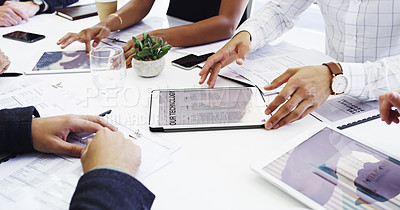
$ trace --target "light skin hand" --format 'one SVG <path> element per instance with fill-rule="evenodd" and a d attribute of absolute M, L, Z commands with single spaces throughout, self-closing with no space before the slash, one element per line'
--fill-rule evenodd
<path fill-rule="evenodd" d="M 86 173 L 94 168 L 101 166 L 105 166 L 117 168 L 122 170 L 128 173 L 132 176 L 135 177 L 141 163 L 141 149 L 130 140 L 126 139 L 121 132 L 114 132 L 106 128 L 105 128 L 98 131 L 95 135 L 93 139 L 87 141 L 87 145 L 82 153 L 81 160 L 83 168 L 84 173 Z"/>
<path fill-rule="evenodd" d="M 221 69 L 236 60 L 237 65 L 242 65 L 244 61 L 246 56 L 250 51 L 251 43 L 250 38 L 250 34 L 246 31 L 240 32 L 234 37 L 217 52 L 212 56 L 207 59 L 207 61 L 201 70 L 199 74 L 201 78 L 198 84 L 203 84 L 208 76 L 208 82 L 207 80 L 208 87 L 213 88 L 215 85 L 218 74 Z"/>
<path fill-rule="evenodd" d="M 332 76 L 329 70 L 326 66 L 323 65 L 319 66 L 307 66 L 296 68 L 290 68 L 280 76 L 273 80 L 271 84 L 264 87 L 265 90 L 272 90 L 277 88 L 285 83 L 287 83 L 283 89 L 268 106 L 265 112 L 268 115 L 275 111 L 280 106 L 281 106 L 273 116 L 266 122 L 265 127 L 267 129 L 276 129 L 297 120 L 301 119 L 314 110 L 319 106 L 326 101 L 331 92 L 330 87 L 330 83 Z"/>
<path fill-rule="evenodd" d="M 5 1 L 4 5 L 0 6 L 0 26 L 2 26 L 6 27 L 16 25 L 23 20 L 28 21 L 30 17 L 34 16 L 39 10 L 39 6 L 35 4 L 31 1 L 23 2 L 9 1 Z"/>
<path fill-rule="evenodd" d="M 78 145 L 66 142 L 67 137 L 70 132 L 85 132 L 94 133 L 106 127 L 112 130 L 117 130 L 117 128 L 112 125 L 102 118 L 98 116 L 94 116 L 70 115 L 63 115 L 65 116 L 60 116 L 44 118 L 34 118 L 32 121 L 32 140 L 34 149 L 40 152 L 49 153 L 55 153 L 64 154 L 75 157 L 80 157 L 81 153 L 84 148 Z"/>
<path fill-rule="evenodd" d="M 399 120 L 400 116 L 399 112 L 391 108 L 397 108 L 395 109 L 400 110 L 400 90 L 395 90 L 397 91 L 392 91 L 380 96 L 378 101 L 379 105 L 381 120 L 386 122 L 389 125 L 393 122 L 397 124 L 399 123 Z"/>
<path fill-rule="evenodd" d="M 100 43 L 102 39 L 107 38 L 111 33 L 110 29 L 103 25 L 98 24 L 90 28 L 85 29 L 78 33 L 68 33 L 60 39 L 57 43 L 57 45 L 61 45 L 62 50 L 63 49 L 70 45 L 72 43 L 76 41 L 78 41 L 85 44 L 87 54 L 89 54 L 90 50 L 91 50 L 91 46 L 90 42 L 93 40 L 92 46 L 95 47 Z"/>
<path fill-rule="evenodd" d="M 8 57 L 0 50 L 0 74 L 1 74 L 7 70 L 10 64 L 10 61 Z"/>

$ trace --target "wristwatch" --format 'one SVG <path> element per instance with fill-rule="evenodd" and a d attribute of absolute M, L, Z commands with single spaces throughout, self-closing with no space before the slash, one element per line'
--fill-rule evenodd
<path fill-rule="evenodd" d="M 338 95 L 344 93 L 348 85 L 348 81 L 347 77 L 343 75 L 343 71 L 340 64 L 338 63 L 330 62 L 328 63 L 323 63 L 323 65 L 327 66 L 333 76 L 332 80 L 331 81 L 331 95 Z"/>
<path fill-rule="evenodd" d="M 34 4 L 38 5 L 40 8 L 38 12 L 42 12 L 44 10 L 45 6 L 44 1 L 42 0 L 32 0 Z"/>

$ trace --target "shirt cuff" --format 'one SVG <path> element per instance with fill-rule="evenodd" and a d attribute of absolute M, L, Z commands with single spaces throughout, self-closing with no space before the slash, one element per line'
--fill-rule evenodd
<path fill-rule="evenodd" d="M 127 174 L 128 175 L 133 176 L 127 172 L 126 171 L 116 167 L 108 166 L 104 165 L 102 166 L 98 166 L 94 168 L 92 168 L 92 169 L 87 172 L 89 172 L 100 169 L 107 169 L 116 171 Z"/>
<path fill-rule="evenodd" d="M 357 97 L 360 96 L 363 91 L 365 87 L 366 75 L 365 70 L 362 63 L 340 63 L 341 67 L 342 67 L 343 73 L 348 79 L 348 85 L 346 89 L 345 94 L 349 94 L 348 95 Z"/>

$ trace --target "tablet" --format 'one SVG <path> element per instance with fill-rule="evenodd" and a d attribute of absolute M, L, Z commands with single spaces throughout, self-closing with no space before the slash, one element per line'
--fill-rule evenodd
<path fill-rule="evenodd" d="M 81 50 L 79 51 L 62 51 L 44 52 L 43 54 L 35 66 L 32 71 L 24 72 L 27 74 L 39 74 L 60 73 L 69 73 L 86 72 L 90 72 L 90 63 L 89 59 L 86 54 L 87 51 Z"/>
<path fill-rule="evenodd" d="M 206 130 L 231 129 L 248 128 L 258 128 L 263 127 L 267 117 L 264 112 L 266 107 L 264 100 L 257 88 L 253 87 L 237 87 L 233 88 L 219 88 L 175 89 L 153 90 L 151 94 L 150 114 L 149 127 L 151 131 L 183 131 Z"/>
<path fill-rule="evenodd" d="M 266 179 L 281 189 L 285 191 L 313 209 L 391 209 L 400 208 L 400 163 L 397 158 L 385 154 L 329 128 L 325 128 L 301 136 L 295 139 L 264 161 L 257 162 L 251 165 L 253 169 Z"/>

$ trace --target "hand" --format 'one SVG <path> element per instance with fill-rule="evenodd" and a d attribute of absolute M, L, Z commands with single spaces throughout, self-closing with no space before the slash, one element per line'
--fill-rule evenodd
<path fill-rule="evenodd" d="M 39 11 L 40 7 L 32 2 L 32 1 L 23 2 L 11 1 L 5 1 L 4 5 L 0 6 L 0 26 L 6 27 L 16 25 L 23 20 L 27 21 Z"/>
<path fill-rule="evenodd" d="M 10 61 L 8 57 L 0 50 L 0 74 L 1 74 L 7 70 L 10 64 Z"/>
<path fill-rule="evenodd" d="M 398 109 L 396 110 L 400 110 L 400 90 L 396 90 L 398 91 L 392 91 L 380 96 L 378 101 L 379 105 L 381 120 L 386 122 L 389 125 L 393 122 L 397 124 L 399 123 L 399 119 L 400 115 L 398 111 L 392 109 L 392 107 Z"/>
<path fill-rule="evenodd" d="M 125 45 L 123 47 L 124 53 L 126 60 L 126 66 L 127 68 L 131 68 L 132 66 L 133 53 L 132 49 L 134 46 L 135 42 L 131 39 L 132 40 L 127 41 Z M 143 39 L 143 35 L 141 34 L 137 36 L 136 37 L 137 40 L 141 40 Z"/>
<path fill-rule="evenodd" d="M 296 68 L 290 68 L 280 76 L 273 80 L 271 84 L 264 87 L 265 90 L 272 90 L 280 86 L 285 83 L 287 83 L 283 89 L 268 106 L 265 112 L 268 115 L 275 111 L 280 105 L 282 105 L 276 113 L 266 122 L 265 127 L 267 129 L 276 129 L 294 121 L 301 119 L 314 110 L 324 102 L 325 102 L 331 92 L 330 87 L 330 83 L 332 76 L 328 67 L 322 65 L 320 66 L 307 66 Z"/>
<path fill-rule="evenodd" d="M 125 171 L 134 177 L 135 177 L 139 168 L 141 161 L 141 152 L 140 148 L 131 141 L 125 138 L 121 132 L 113 132 L 106 128 L 105 128 L 98 131 L 95 135 L 93 140 L 87 140 L 87 145 L 82 154 L 81 159 L 82 164 L 84 173 L 85 173 L 96 167 L 101 166 L 105 166 L 114 167 Z"/>
<path fill-rule="evenodd" d="M 250 51 L 251 44 L 250 39 L 250 34 L 246 31 L 240 32 L 234 37 L 226 44 L 216 53 L 212 56 L 207 59 L 207 61 L 201 70 L 199 74 L 201 77 L 199 84 L 203 84 L 207 78 L 210 73 L 207 83 L 209 88 L 214 88 L 215 84 L 220 69 L 226 66 L 231 63 L 235 60 L 238 65 L 242 65 L 245 59 L 245 57 Z"/>
<path fill-rule="evenodd" d="M 70 132 L 87 132 L 94 133 L 100 130 L 104 127 L 110 128 L 112 130 L 117 130 L 117 128 L 110 124 L 104 119 L 98 116 L 90 116 L 68 115 L 63 115 L 65 116 L 60 116 L 44 118 L 34 118 L 32 121 L 32 140 L 34 149 L 41 152 L 48 153 L 57 153 L 64 154 L 76 157 L 80 157 L 81 153 L 84 148 L 78 145 L 66 142 L 66 138 Z"/>
<path fill-rule="evenodd" d="M 57 43 L 57 45 L 62 45 L 61 48 L 63 49 L 70 45 L 72 43 L 76 41 L 78 41 L 85 44 L 86 49 L 86 53 L 89 54 L 91 48 L 90 44 L 91 40 L 94 40 L 92 46 L 95 47 L 100 43 L 102 39 L 106 38 L 111 35 L 111 30 L 107 27 L 103 25 L 98 24 L 90 28 L 85 29 L 78 33 L 68 33 L 60 39 Z"/>

